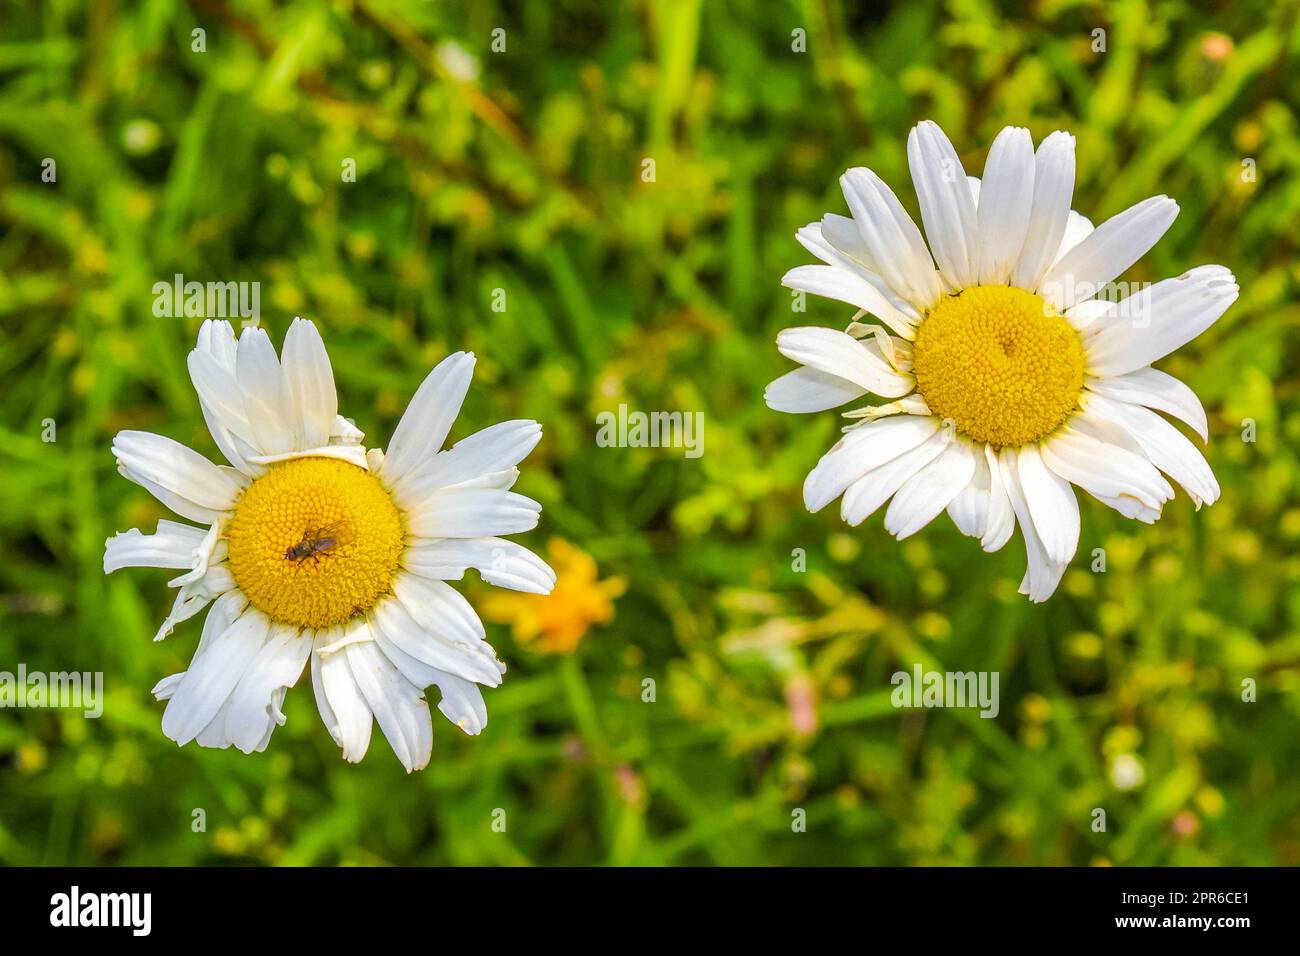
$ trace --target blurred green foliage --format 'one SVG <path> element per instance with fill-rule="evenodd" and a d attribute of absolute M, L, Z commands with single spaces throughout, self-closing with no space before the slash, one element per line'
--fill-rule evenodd
<path fill-rule="evenodd" d="M 1079 3 L 907 2 L 887 11 L 838 1 L 682 0 L 398 3 L 394 0 L 155 0 L 134 4 L 8 2 L 0 19 L 0 670 L 103 670 L 108 693 L 102 720 L 56 711 L 0 711 L 0 863 L 51 863 L 1236 864 L 1300 863 L 1300 606 L 1296 223 L 1300 221 L 1299 36 L 1295 1 Z M 199 320 L 154 318 L 152 284 L 180 272 L 190 279 L 260 281 L 264 322 L 277 344 L 295 313 L 318 321 L 331 351 L 344 410 L 381 446 L 422 375 L 450 350 L 478 352 L 478 375 L 453 438 L 507 417 L 538 418 L 547 431 L 519 486 L 546 507 L 533 547 L 559 534 L 629 583 L 615 616 L 569 658 L 531 655 L 495 624 L 490 636 L 511 666 L 482 737 L 467 738 L 437 715 L 430 768 L 408 778 L 379 735 L 361 766 L 343 763 L 301 681 L 266 754 L 179 749 L 161 735 L 153 682 L 186 666 L 200 630 L 196 619 L 159 645 L 148 640 L 172 599 L 163 570 L 101 574 L 104 538 L 163 517 L 161 506 L 115 474 L 108 441 L 119 428 L 155 429 L 215 456 L 184 368 Z M 1204 397 L 1223 500 L 1198 514 L 1181 494 L 1154 528 L 1132 523 L 1085 497 L 1081 552 L 1054 599 L 1037 607 L 1015 594 L 1025 560 L 1020 539 L 990 557 L 943 520 L 900 545 L 873 519 L 855 532 L 801 505 L 801 479 L 836 437 L 837 415 L 787 416 L 764 407 L 763 385 L 789 368 L 772 343 L 782 326 L 847 323 L 849 308 L 818 300 L 796 318 L 780 275 L 808 258 L 794 229 L 842 206 L 836 178 L 848 165 L 871 165 L 916 213 L 904 156 L 907 129 L 926 116 L 944 126 L 973 174 L 1002 124 L 1078 135 L 1076 208 L 1098 221 L 1153 193 L 1175 196 L 1183 210 L 1167 237 L 1129 276 L 1148 281 L 1214 261 L 1237 272 L 1243 296 L 1216 326 L 1164 364 Z M 914 665 L 1001 671 L 1002 715 L 892 709 L 888 676 Z M 596 447 L 595 414 L 618 406 L 706 412 L 706 454 Z M 1242 679 L 1257 681 L 1258 702 L 1241 702 Z M 40 180 L 44 158 L 57 160 L 57 184 Z M 1106 549 L 1106 573 L 1089 570 L 1096 547 Z M 1107 833 L 1091 830 L 1096 807 L 1107 810 Z M 492 831 L 494 808 L 507 810 L 507 832 Z M 656 680 L 656 702 L 641 702 L 643 679 Z M 794 809 L 807 810 L 807 832 L 792 832 Z M 207 832 L 192 832 L 193 809 L 206 810 Z"/>

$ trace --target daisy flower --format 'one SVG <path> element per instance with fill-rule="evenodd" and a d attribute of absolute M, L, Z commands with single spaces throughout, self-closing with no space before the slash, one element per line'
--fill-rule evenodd
<path fill-rule="evenodd" d="M 386 451 L 363 447 L 363 434 L 338 414 L 332 367 L 319 332 L 310 321 L 294 319 L 279 358 L 265 330 L 248 327 L 237 340 L 229 323 L 205 321 L 187 363 L 209 431 L 230 465 L 218 465 L 170 438 L 138 431 L 120 431 L 111 445 L 120 472 L 192 524 L 161 520 L 154 535 L 131 530 L 106 541 L 105 573 L 127 566 L 184 569 L 170 584 L 179 594 L 155 641 L 211 604 L 189 670 L 162 679 L 152 693 L 166 703 L 162 731 L 175 742 L 264 751 L 276 726 L 284 723 L 282 700 L 309 664 L 319 713 L 346 760 L 356 762 L 366 754 L 375 720 L 408 772 L 428 764 L 433 732 L 424 688 L 437 686 L 442 714 L 468 734 L 478 734 L 488 719 L 479 685 L 498 686 L 504 671 L 472 606 L 447 583 L 474 567 L 491 585 L 547 594 L 556 580 L 547 564 L 523 547 L 498 537 L 532 530 L 540 514 L 539 504 L 510 490 L 519 474 L 516 466 L 540 440 L 540 424 L 518 419 L 488 427 L 441 451 L 469 387 L 475 360 L 471 353 L 452 354 L 428 374 L 398 424 Z"/>
<path fill-rule="evenodd" d="M 1113 282 L 1151 248 L 1172 224 L 1179 206 L 1165 195 L 1147 199 L 1096 226 L 1071 208 L 1075 169 L 1073 136 L 1057 130 L 1035 147 L 1026 128 L 1007 127 L 993 141 L 981 180 L 966 175 L 951 142 L 928 120 L 910 131 L 907 153 L 928 242 L 888 186 L 867 168 L 849 169 L 840 180 L 852 217 L 829 214 L 796 233 L 802 245 L 825 264 L 796 267 L 782 279 L 785 286 L 848 303 L 860 310 L 845 332 L 817 327 L 787 328 L 777 338 L 779 352 L 803 366 L 771 382 L 764 397 L 773 410 L 795 413 L 824 412 L 871 393 L 887 401 L 844 413 L 853 423 L 805 479 L 804 502 L 814 513 L 842 495 L 841 518 L 854 527 L 887 503 L 884 526 L 900 540 L 916 532 L 946 509 L 958 528 L 992 553 L 1005 545 L 1019 524 L 1029 565 L 1019 590 L 1037 603 L 1050 597 L 1077 548 L 1081 521 L 1074 486 L 1128 517 L 1152 524 L 1175 493 L 1165 475 L 1183 487 L 1197 506 L 1216 501 L 1220 489 L 1202 453 L 1159 412 L 1180 419 L 1207 441 L 1207 419 L 1200 402 L 1185 384 L 1150 365 L 1206 330 L 1239 295 L 1231 271 L 1211 264 L 1145 287 L 1126 290 Z"/>

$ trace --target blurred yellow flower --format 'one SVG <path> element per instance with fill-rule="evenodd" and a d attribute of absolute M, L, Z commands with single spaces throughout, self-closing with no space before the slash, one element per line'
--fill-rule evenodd
<path fill-rule="evenodd" d="M 563 539 L 553 537 L 548 543 L 548 555 L 558 580 L 550 595 L 510 592 L 493 593 L 483 602 L 482 611 L 489 620 L 510 625 L 515 639 L 521 644 L 543 653 L 572 653 L 592 626 L 610 621 L 614 615 L 614 601 L 625 592 L 626 583 L 621 577 L 599 580 L 596 562 L 590 555 Z"/>

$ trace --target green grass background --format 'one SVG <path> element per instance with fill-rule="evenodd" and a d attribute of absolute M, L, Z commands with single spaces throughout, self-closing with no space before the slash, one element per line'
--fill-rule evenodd
<path fill-rule="evenodd" d="M 1215 864 L 1300 864 L 1300 607 L 1296 229 L 1300 216 L 1296 2 L 1204 3 L 918 2 L 880 11 L 838 0 L 444 3 L 231 0 L 4 3 L 0 25 L 0 669 L 104 671 L 107 699 L 102 720 L 49 710 L 0 711 L 0 863 L 107 864 Z M 378 733 L 362 765 L 342 762 L 302 681 L 266 754 L 179 748 L 162 736 L 154 681 L 187 665 L 200 629 L 196 618 L 159 645 L 149 639 L 172 600 L 164 571 L 101 572 L 104 538 L 164 516 L 146 492 L 116 476 L 108 442 L 120 428 L 157 430 L 215 456 L 184 366 L 199 320 L 153 317 L 151 286 L 178 271 L 193 279 L 261 281 L 263 321 L 277 344 L 295 313 L 315 319 L 331 351 L 343 409 L 381 446 L 422 375 L 449 351 L 474 349 L 479 371 L 453 438 L 507 417 L 533 417 L 546 428 L 518 486 L 546 509 L 531 546 L 560 534 L 630 583 L 612 624 L 593 631 L 575 657 L 536 657 L 494 624 L 489 635 L 511 667 L 481 738 L 467 738 L 435 713 L 435 754 L 427 771 L 407 777 Z M 1181 492 L 1155 528 L 1136 524 L 1084 497 L 1081 552 L 1052 601 L 1036 607 L 1014 593 L 1026 562 L 1020 538 L 990 557 L 943 520 L 900 545 L 873 519 L 855 531 L 802 507 L 800 483 L 842 424 L 834 413 L 796 418 L 766 409 L 762 386 L 792 366 L 775 352 L 775 332 L 793 324 L 845 325 L 850 308 L 818 299 L 796 316 L 780 275 L 811 259 L 793 240 L 795 228 L 843 206 L 836 177 L 851 164 L 875 168 L 916 213 L 904 156 L 907 129 L 928 116 L 947 129 L 972 174 L 1003 124 L 1078 136 L 1076 208 L 1098 221 L 1151 194 L 1169 193 L 1183 209 L 1171 231 L 1128 277 L 1146 282 L 1214 261 L 1236 271 L 1243 295 L 1223 320 L 1161 366 L 1190 382 L 1208 406 L 1221 501 L 1197 514 Z M 1002 712 L 995 722 L 966 711 L 899 712 L 889 705 L 889 674 L 916 664 L 1001 672 Z M 638 409 L 704 411 L 706 454 L 596 447 L 595 414 L 624 402 Z M 1131 754 L 1145 770 L 1139 787 L 1117 788 L 1112 763 Z M 818 729 L 799 732 L 788 701 L 814 697 Z M 43 158 L 57 160 L 57 184 L 40 182 Z M 1240 701 L 1244 678 L 1258 684 L 1257 703 Z M 1096 547 L 1108 556 L 1104 575 L 1088 568 Z M 1092 831 L 1093 808 L 1107 810 L 1107 832 Z M 196 27 L 206 29 L 206 53 L 190 52 Z M 807 53 L 791 50 L 793 29 L 806 30 Z M 506 52 L 489 50 L 496 27 L 506 29 Z M 656 702 L 641 702 L 643 679 L 656 680 Z M 351 157 L 359 179 L 342 183 L 341 161 Z"/>

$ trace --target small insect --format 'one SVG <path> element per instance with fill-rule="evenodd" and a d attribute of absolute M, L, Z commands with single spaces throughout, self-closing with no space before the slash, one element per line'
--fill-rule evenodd
<path fill-rule="evenodd" d="M 285 559 L 292 561 L 301 561 L 311 557 L 316 558 L 336 547 L 347 528 L 347 521 L 338 521 L 313 531 L 305 531 L 301 541 L 286 550 Z"/>

